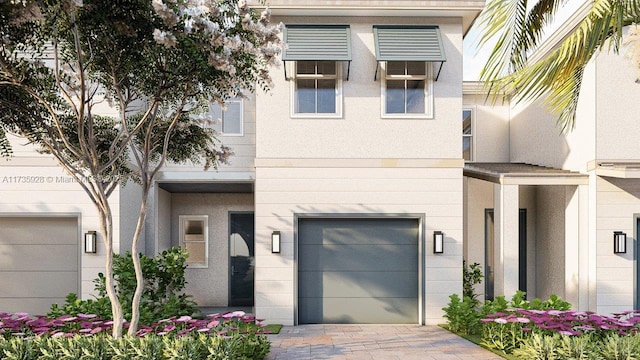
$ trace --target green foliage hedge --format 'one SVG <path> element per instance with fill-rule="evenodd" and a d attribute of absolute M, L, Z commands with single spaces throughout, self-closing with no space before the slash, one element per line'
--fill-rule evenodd
<path fill-rule="evenodd" d="M 106 336 L 41 337 L 36 337 L 25 339 L 17 337 L 5 340 L 0 339 L 0 359 L 15 360 L 28 360 L 32 359 L 45 360 L 106 360 L 110 359 L 119 360 L 161 360 L 165 359 L 180 360 L 197 360 L 201 359 L 220 360 L 256 360 L 263 359 L 269 351 L 269 344 L 265 335 L 251 334 L 237 334 L 232 336 L 208 335 L 181 336 L 183 337 L 149 335 L 141 338 L 137 337 L 127 337 L 116 339 Z"/>
<path fill-rule="evenodd" d="M 153 258 L 140 253 L 140 259 L 144 280 L 144 287 L 140 305 L 140 324 L 150 324 L 173 316 L 192 315 L 198 311 L 196 304 L 191 297 L 183 292 L 186 284 L 185 275 L 187 252 L 181 248 L 175 247 L 164 251 Z M 95 291 L 98 295 L 96 299 L 80 299 L 73 293 L 67 295 L 65 304 L 61 306 L 54 304 L 47 316 L 53 319 L 64 315 L 95 314 L 104 319 L 111 319 L 111 305 L 106 293 L 105 276 L 101 273 L 94 281 Z M 130 320 L 132 301 L 136 286 L 135 273 L 131 253 L 127 252 L 124 256 L 114 254 L 113 269 L 117 295 L 122 305 L 125 318 Z"/>

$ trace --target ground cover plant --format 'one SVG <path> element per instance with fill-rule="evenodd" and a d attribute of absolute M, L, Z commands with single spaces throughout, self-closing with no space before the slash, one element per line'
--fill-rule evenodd
<path fill-rule="evenodd" d="M 517 292 L 509 302 L 502 295 L 491 301 L 487 301 L 481 306 L 474 306 L 475 302 L 467 295 L 461 300 L 457 294 L 450 296 L 451 302 L 443 309 L 448 322 L 447 329 L 510 359 L 582 359 L 627 360 L 640 358 L 640 312 L 629 311 L 606 316 L 587 311 L 572 311 L 569 303 L 554 295 L 544 301 L 540 299 L 526 300 L 524 292 Z"/>
<path fill-rule="evenodd" d="M 257 318 L 240 311 L 208 315 L 201 319 L 196 319 L 189 316 L 173 317 L 147 325 L 141 325 L 134 335 L 116 339 L 110 336 L 113 321 L 101 319 L 96 314 L 78 314 L 74 316 L 66 315 L 56 318 L 49 318 L 45 316 L 31 316 L 25 313 L 0 313 L 0 359 L 205 359 L 262 359 L 269 352 L 269 344 L 265 334 L 269 333 Z M 124 326 L 128 329 L 129 323 L 125 322 Z"/>

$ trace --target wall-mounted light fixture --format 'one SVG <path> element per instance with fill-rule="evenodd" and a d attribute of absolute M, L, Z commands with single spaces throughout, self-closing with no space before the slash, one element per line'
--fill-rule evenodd
<path fill-rule="evenodd" d="M 96 253 L 96 242 L 97 236 L 96 231 L 88 231 L 88 232 L 84 234 L 84 252 L 87 253 Z"/>
<path fill-rule="evenodd" d="M 443 253 L 444 239 L 444 234 L 440 231 L 434 231 L 433 237 L 434 243 L 433 253 L 439 254 Z"/>
<path fill-rule="evenodd" d="M 621 231 L 615 231 L 613 235 L 614 251 L 615 254 L 619 254 L 626 253 L 626 233 L 625 233 Z"/>
<path fill-rule="evenodd" d="M 280 249 L 281 239 L 280 231 L 273 231 L 272 235 L 271 236 L 271 247 L 272 253 L 280 253 Z"/>

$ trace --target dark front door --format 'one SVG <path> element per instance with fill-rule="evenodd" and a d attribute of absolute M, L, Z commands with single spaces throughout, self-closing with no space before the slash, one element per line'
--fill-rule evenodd
<path fill-rule="evenodd" d="M 485 300 L 494 300 L 494 275 L 495 257 L 494 253 L 495 249 L 494 238 L 494 209 L 485 209 L 485 272 L 484 276 L 485 286 Z M 527 284 L 527 214 L 526 209 L 519 209 L 519 290 L 526 292 Z M 510 297 L 513 294 L 502 294 Z"/>
<path fill-rule="evenodd" d="M 254 213 L 230 213 L 229 218 L 229 261 L 230 267 L 229 272 L 230 276 L 229 301 L 229 306 L 254 306 Z"/>

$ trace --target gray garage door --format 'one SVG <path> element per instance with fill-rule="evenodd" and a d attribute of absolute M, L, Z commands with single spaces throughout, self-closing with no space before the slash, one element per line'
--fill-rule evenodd
<path fill-rule="evenodd" d="M 68 292 L 78 292 L 78 226 L 76 218 L 62 218 L 0 217 L 0 312 L 11 312 L 24 311 L 33 314 L 45 314 L 53 302 L 62 303 Z"/>
<path fill-rule="evenodd" d="M 298 322 L 302 324 L 325 323 L 418 323 L 418 220 L 408 219 L 300 219 L 298 237 Z"/>

